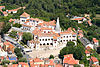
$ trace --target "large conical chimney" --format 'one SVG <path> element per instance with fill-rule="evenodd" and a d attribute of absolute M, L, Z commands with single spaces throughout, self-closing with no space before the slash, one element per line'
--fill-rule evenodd
<path fill-rule="evenodd" d="M 59 22 L 59 18 L 58 16 L 57 20 L 55 29 L 56 33 L 60 33 L 60 26 Z"/>

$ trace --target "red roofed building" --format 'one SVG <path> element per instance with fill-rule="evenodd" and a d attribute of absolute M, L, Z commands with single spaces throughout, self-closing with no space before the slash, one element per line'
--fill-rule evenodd
<path fill-rule="evenodd" d="M 90 54 L 89 49 L 88 51 L 86 48 L 85 53 L 88 61 L 90 58 L 89 57 L 91 53 Z"/>
<path fill-rule="evenodd" d="M 90 25 L 88 26 L 92 26 L 91 20 L 88 20 L 87 23 Z"/>
<path fill-rule="evenodd" d="M 23 23 L 26 22 L 27 19 L 30 19 L 30 15 L 25 12 L 20 16 L 20 20 L 21 24 L 25 24 Z"/>
<path fill-rule="evenodd" d="M 76 40 L 77 42 L 77 35 L 75 29 L 70 27 L 71 28 L 69 28 L 65 31 L 60 33 L 61 40 L 60 38 L 61 41 L 60 42 L 64 44 L 65 44 L 69 41 L 73 41 L 75 44 L 76 45 L 77 45 Z"/>
<path fill-rule="evenodd" d="M 8 21 L 11 22 L 13 22 L 17 19 L 12 19 L 12 18 Z"/>
<path fill-rule="evenodd" d="M 7 13 L 17 13 L 18 9 L 13 9 L 11 10 L 6 10 Z"/>
<path fill-rule="evenodd" d="M 30 66 L 33 67 L 64 67 L 59 63 L 55 63 L 54 61 L 56 60 L 52 59 L 48 59 L 48 58 L 42 60 L 39 58 L 35 58 L 34 60 L 30 60 Z"/>
<path fill-rule="evenodd" d="M 35 58 L 33 61 L 34 64 L 44 64 L 44 61 L 39 58 Z"/>
<path fill-rule="evenodd" d="M 83 32 L 84 31 L 80 30 L 78 32 L 78 37 L 79 39 L 83 37 L 84 35 L 83 36 Z"/>
<path fill-rule="evenodd" d="M 29 67 L 29 64 L 24 62 L 19 62 L 18 65 L 18 67 Z"/>
<path fill-rule="evenodd" d="M 93 44 L 96 44 L 94 45 L 99 46 L 99 41 L 95 38 L 93 38 Z"/>
<path fill-rule="evenodd" d="M 86 19 L 85 17 L 76 17 L 75 15 L 75 17 L 70 20 L 74 20 L 79 22 L 77 23 L 84 23 L 82 22 L 87 20 Z"/>
<path fill-rule="evenodd" d="M 5 9 L 5 6 L 0 6 L 0 9 Z"/>
<path fill-rule="evenodd" d="M 12 64 L 12 67 L 18 67 L 18 64 Z"/>
<path fill-rule="evenodd" d="M 99 65 L 99 62 L 97 58 L 92 56 L 91 55 L 90 61 L 90 65 L 94 64 Z"/>
<path fill-rule="evenodd" d="M 8 13 L 5 11 L 1 13 L 3 13 L 3 16 L 8 16 Z"/>
<path fill-rule="evenodd" d="M 63 64 L 64 67 L 74 67 L 74 64 L 79 64 L 79 60 L 75 60 L 73 56 L 73 54 L 67 54 L 69 55 L 64 55 Z"/>
<path fill-rule="evenodd" d="M 8 52 L 9 53 L 14 53 L 14 49 L 15 47 L 9 42 L 4 42 L 4 47 L 3 45 L 4 50 Z"/>

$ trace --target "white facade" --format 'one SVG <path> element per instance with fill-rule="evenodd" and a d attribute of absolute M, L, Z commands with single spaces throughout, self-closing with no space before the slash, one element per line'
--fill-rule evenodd
<path fill-rule="evenodd" d="M 20 24 L 24 24 L 24 22 L 27 22 L 25 21 L 31 17 L 20 17 Z"/>
<path fill-rule="evenodd" d="M 62 34 L 61 37 L 60 41 L 65 44 L 69 41 L 73 41 L 75 44 L 76 45 L 77 45 L 76 40 L 77 42 L 77 35 L 67 34 Z"/>
<path fill-rule="evenodd" d="M 27 41 L 27 45 L 32 49 L 36 49 L 36 50 L 40 48 L 40 44 L 38 40 L 30 40 L 32 41 Z"/>
<path fill-rule="evenodd" d="M 2 56 L 6 57 L 7 56 L 7 52 L 5 52 L 1 47 L 0 49 L 0 56 Z"/>

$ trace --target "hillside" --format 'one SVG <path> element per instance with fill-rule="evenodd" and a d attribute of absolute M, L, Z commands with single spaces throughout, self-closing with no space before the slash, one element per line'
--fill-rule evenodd
<path fill-rule="evenodd" d="M 86 35 L 87 37 L 87 34 L 89 39 L 90 37 L 90 39 L 94 37 L 96 37 L 98 40 L 100 37 L 99 32 L 100 34 L 99 28 L 100 30 L 99 24 L 100 24 L 99 22 L 100 20 L 96 19 L 92 19 L 92 23 L 95 24 L 91 27 L 88 27 L 87 25 L 87 27 L 83 24 L 77 24 L 77 22 L 69 20 L 70 17 L 75 16 L 80 16 L 86 13 L 90 13 L 88 14 L 92 15 L 91 18 L 95 18 L 96 14 L 98 14 L 99 16 L 100 12 L 100 0 L 1 0 L 1 4 L 0 5 L 5 5 L 6 7 L 6 9 L 13 9 L 23 6 L 27 7 L 26 8 L 25 10 L 21 9 L 16 13 L 18 14 L 10 15 L 8 16 L 10 17 L 1 17 L 2 20 L 0 20 L 1 21 L 5 21 L 6 22 L 11 18 L 19 18 L 20 15 L 24 12 L 26 12 L 32 16 L 30 17 L 35 17 L 45 20 L 43 21 L 56 20 L 57 17 L 60 17 L 60 22 L 62 30 L 63 29 L 67 29 L 69 27 L 74 27 L 76 29 L 79 27 L 87 32 Z M 69 14 L 69 16 L 67 19 L 66 15 Z M 96 29 L 95 30 L 95 31 L 92 30 Z M 90 33 L 88 32 L 91 31 Z M 92 31 L 92 35 L 91 33 Z"/>

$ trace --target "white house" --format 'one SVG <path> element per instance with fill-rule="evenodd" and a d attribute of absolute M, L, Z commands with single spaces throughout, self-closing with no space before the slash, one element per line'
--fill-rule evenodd
<path fill-rule="evenodd" d="M 2 56 L 6 57 L 7 56 L 7 52 L 4 51 L 0 45 L 0 56 Z"/>
<path fill-rule="evenodd" d="M 25 12 L 20 16 L 20 24 L 24 24 L 24 21 L 25 23 L 27 19 L 30 19 L 30 15 Z"/>
<path fill-rule="evenodd" d="M 6 10 L 7 13 L 17 13 L 18 9 L 13 9 L 11 10 Z"/>
<path fill-rule="evenodd" d="M 40 44 L 38 43 L 41 43 L 37 40 L 30 40 L 32 41 L 28 41 L 27 44 L 31 49 L 32 49 L 32 48 L 37 50 L 38 49 L 40 48 Z"/>
<path fill-rule="evenodd" d="M 92 48 L 93 49 L 94 49 L 94 45 L 92 44 L 88 44 L 85 46 L 87 49 L 88 46 Z"/>
<path fill-rule="evenodd" d="M 93 43 L 94 45 L 99 46 L 99 41 L 95 38 L 93 38 Z"/>
<path fill-rule="evenodd" d="M 73 27 L 74 33 L 71 28 L 67 28 L 69 29 L 65 31 L 60 33 L 60 38 L 61 36 L 60 41 L 60 42 L 65 44 L 69 41 L 73 41 L 75 44 L 76 45 L 77 45 L 76 40 L 77 42 L 77 34 L 75 33 L 75 29 Z"/>

